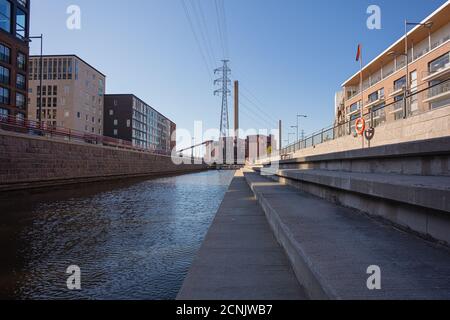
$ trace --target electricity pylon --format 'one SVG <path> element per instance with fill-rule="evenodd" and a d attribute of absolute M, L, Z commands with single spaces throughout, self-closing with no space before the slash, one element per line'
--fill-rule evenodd
<path fill-rule="evenodd" d="M 224 138 L 228 136 L 229 128 L 228 102 L 228 97 L 231 93 L 229 86 L 232 82 L 228 79 L 231 72 L 228 66 L 229 60 L 222 60 L 223 64 L 222 68 L 218 68 L 213 72 L 216 74 L 221 74 L 222 77 L 214 81 L 214 85 L 220 84 L 221 88 L 214 91 L 214 95 L 218 95 L 222 94 L 221 120 L 220 121 L 220 138 Z"/>

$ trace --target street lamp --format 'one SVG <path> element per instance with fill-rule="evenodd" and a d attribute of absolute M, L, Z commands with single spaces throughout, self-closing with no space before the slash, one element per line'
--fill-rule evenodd
<path fill-rule="evenodd" d="M 39 95 L 40 97 L 38 111 L 38 118 L 39 126 L 41 126 L 42 116 L 43 96 L 43 34 L 39 35 L 41 36 L 30 36 L 24 40 L 30 43 L 34 39 L 40 39 L 40 90 Z"/>
<path fill-rule="evenodd" d="M 408 26 L 422 26 L 426 28 L 428 28 L 429 34 L 429 50 L 431 50 L 431 28 L 433 27 L 434 23 L 430 21 L 423 23 L 409 22 L 405 19 L 405 53 L 398 53 L 394 51 L 389 52 L 388 55 L 400 56 L 401 55 L 406 57 L 406 94 L 410 93 L 409 92 L 410 86 L 409 64 L 409 56 L 408 35 Z"/>
<path fill-rule="evenodd" d="M 433 27 L 434 23 L 430 21 L 423 23 L 409 22 L 405 19 L 405 53 L 398 52 L 394 51 L 389 52 L 388 55 L 393 56 L 405 56 L 406 62 L 406 80 L 405 93 L 404 97 L 405 99 L 404 114 L 404 118 L 406 118 L 407 110 L 406 112 L 407 107 L 406 98 L 409 95 L 410 91 L 410 85 L 409 62 L 409 57 L 408 34 L 408 26 L 417 26 L 419 25 L 428 28 L 429 34 L 429 50 L 431 50 L 431 28 Z"/>
<path fill-rule="evenodd" d="M 303 115 L 298 115 L 296 116 L 297 124 L 296 126 L 292 126 L 291 128 L 295 128 L 297 131 L 297 141 L 299 141 L 300 140 L 299 135 L 299 118 L 306 118 L 309 116 Z"/>

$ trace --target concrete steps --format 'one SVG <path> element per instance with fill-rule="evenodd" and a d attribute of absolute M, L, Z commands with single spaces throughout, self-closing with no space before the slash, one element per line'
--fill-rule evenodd
<path fill-rule="evenodd" d="M 277 176 L 297 181 L 301 181 L 361 194 L 400 202 L 446 212 L 450 215 L 450 177 L 442 176 L 424 176 L 374 173 L 367 173 L 336 171 L 322 170 L 305 170 L 288 169 L 276 171 Z"/>
<path fill-rule="evenodd" d="M 285 251 L 292 265 L 298 280 L 311 299 L 450 299 L 450 252 L 447 247 L 440 246 L 399 230 L 373 219 L 353 209 L 342 207 L 281 183 L 262 177 L 256 173 L 245 173 L 245 177 L 264 212 L 278 241 Z M 340 187 L 353 185 L 344 176 L 330 172 L 317 176 L 322 172 L 312 171 L 304 174 L 303 179 L 314 179 L 314 183 L 340 183 Z M 367 281 L 370 276 L 367 272 L 368 267 L 373 265 L 381 267 L 381 290 L 368 290 Z M 411 184 L 405 179 L 388 179 L 390 184 Z M 441 180 L 429 179 L 427 187 L 439 187 Z M 351 175 L 357 181 L 366 183 L 364 176 Z M 285 175 L 303 174 L 298 172 L 284 171 Z M 385 181 L 383 177 L 379 176 L 380 182 Z M 420 185 L 414 186 L 420 189 Z"/>
<path fill-rule="evenodd" d="M 450 244 L 450 176 L 434 176 L 385 173 L 338 171 L 319 169 L 287 169 L 273 170 L 264 167 L 261 172 L 274 180 L 320 197 L 335 203 L 357 209 L 371 215 L 383 218 L 406 230 L 419 234 L 423 237 L 436 240 L 448 245 Z"/>

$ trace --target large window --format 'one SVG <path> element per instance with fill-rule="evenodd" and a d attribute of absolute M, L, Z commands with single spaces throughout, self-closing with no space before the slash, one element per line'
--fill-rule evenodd
<path fill-rule="evenodd" d="M 17 57 L 17 65 L 20 70 L 25 71 L 26 71 L 26 55 L 20 52 L 18 52 Z"/>
<path fill-rule="evenodd" d="M 24 109 L 25 107 L 25 96 L 23 94 L 17 93 L 16 94 L 16 107 L 21 108 L 19 109 Z"/>
<path fill-rule="evenodd" d="M 4 119 L 2 120 L 4 120 L 8 118 L 9 114 L 9 113 L 8 109 L 2 108 L 0 108 L 0 120 Z"/>
<path fill-rule="evenodd" d="M 394 82 L 394 90 L 396 91 L 404 88 L 405 86 L 406 88 L 406 76 L 403 77 L 399 79 Z"/>
<path fill-rule="evenodd" d="M 0 66 L 0 83 L 2 83 L 8 85 L 10 84 L 10 70 L 2 66 Z"/>
<path fill-rule="evenodd" d="M 357 102 L 351 105 L 350 108 L 350 113 L 351 113 L 355 112 L 360 109 L 360 102 L 361 101 Z"/>
<path fill-rule="evenodd" d="M 18 3 L 24 7 L 25 9 L 27 6 L 27 0 L 18 0 Z"/>
<path fill-rule="evenodd" d="M 10 94 L 9 89 L 8 89 L 1 87 L 0 88 L 0 104 L 9 105 L 10 101 Z"/>
<path fill-rule="evenodd" d="M 0 28 L 9 33 L 11 32 L 11 3 L 7 0 L 0 0 Z"/>
<path fill-rule="evenodd" d="M 24 13 L 21 9 L 17 9 L 16 16 L 16 36 L 21 39 L 24 39 L 26 36 L 26 29 L 27 18 L 25 12 Z"/>
<path fill-rule="evenodd" d="M 16 85 L 17 88 L 20 89 L 25 90 L 26 88 L 26 80 L 25 76 L 21 74 L 17 74 Z"/>
<path fill-rule="evenodd" d="M 429 63 L 429 71 L 430 73 L 434 73 L 439 71 L 445 68 L 450 66 L 450 52 L 449 52 L 444 55 L 440 57 Z"/>
<path fill-rule="evenodd" d="M 376 101 L 384 97 L 384 88 L 381 89 L 369 95 L 368 100 L 369 98 L 368 102 L 371 103 Z"/>
<path fill-rule="evenodd" d="M 4 62 L 9 64 L 10 62 L 10 48 L 2 44 L 0 44 L 0 61 Z"/>

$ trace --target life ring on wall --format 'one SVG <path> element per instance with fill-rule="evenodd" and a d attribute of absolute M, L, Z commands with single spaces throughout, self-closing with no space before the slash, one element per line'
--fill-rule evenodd
<path fill-rule="evenodd" d="M 375 134 L 375 128 L 369 128 L 365 131 L 364 135 L 365 135 L 366 140 L 370 141 L 374 138 Z"/>
<path fill-rule="evenodd" d="M 364 134 L 366 127 L 366 123 L 364 118 L 359 118 L 358 120 L 357 118 L 355 125 L 355 129 L 358 134 L 360 136 Z"/>

